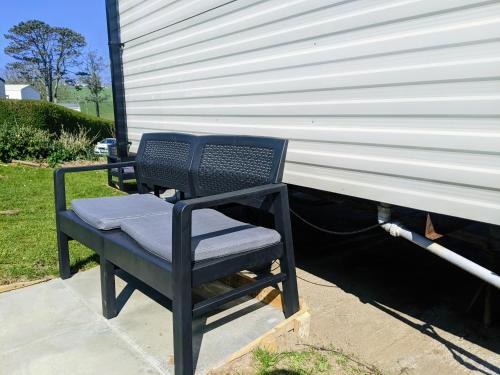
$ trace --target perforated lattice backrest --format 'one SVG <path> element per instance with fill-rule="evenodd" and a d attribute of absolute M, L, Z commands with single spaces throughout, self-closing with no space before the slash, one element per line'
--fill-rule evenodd
<path fill-rule="evenodd" d="M 189 173 L 196 141 L 196 136 L 186 134 L 168 133 L 148 133 L 143 135 L 136 158 L 137 170 L 137 176 L 139 183 L 151 187 L 155 186 L 176 189 L 191 194 L 192 190 L 192 186 Z"/>
<path fill-rule="evenodd" d="M 206 136 L 200 137 L 199 154 L 193 166 L 193 171 L 195 192 L 196 196 L 202 196 L 237 190 L 281 181 L 287 141 L 271 138 L 236 136 Z"/>

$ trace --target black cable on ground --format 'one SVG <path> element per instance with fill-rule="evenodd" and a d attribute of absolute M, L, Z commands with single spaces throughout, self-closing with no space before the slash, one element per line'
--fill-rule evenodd
<path fill-rule="evenodd" d="M 331 285 L 323 284 L 319 283 L 308 280 L 297 275 L 296 276 L 297 278 L 301 280 L 310 284 L 311 284 L 322 287 L 333 288 L 337 288 L 339 287 L 335 285 Z"/>
<path fill-rule="evenodd" d="M 329 230 L 330 229 L 323 228 L 314 224 L 301 216 L 295 212 L 295 211 L 290 208 L 290 212 L 299 219 L 306 224 L 310 226 L 319 231 L 334 235 L 351 235 L 358 234 L 372 230 L 390 222 L 391 221 L 388 221 L 372 225 L 367 227 L 352 231 L 345 231 L 345 232 Z"/>

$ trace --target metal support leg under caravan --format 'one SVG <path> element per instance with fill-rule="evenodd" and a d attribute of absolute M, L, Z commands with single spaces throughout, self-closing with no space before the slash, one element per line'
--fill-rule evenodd
<path fill-rule="evenodd" d="M 500 289 L 500 276 L 493 271 L 481 266 L 462 256 L 448 249 L 441 245 L 403 227 L 399 223 L 391 222 L 391 207 L 388 205 L 382 204 L 378 206 L 378 217 L 379 223 L 385 223 L 380 226 L 394 237 L 401 237 L 444 259 L 458 267 L 472 274 L 486 282 Z"/>

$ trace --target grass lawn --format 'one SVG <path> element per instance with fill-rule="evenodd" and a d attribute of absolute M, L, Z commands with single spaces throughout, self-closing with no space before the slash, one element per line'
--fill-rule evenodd
<path fill-rule="evenodd" d="M 20 281 L 31 280 L 58 274 L 54 210 L 53 185 L 52 179 L 53 169 L 0 164 L 0 285 Z M 68 206 L 70 200 L 76 198 L 121 194 L 120 192 L 107 186 L 106 172 L 99 171 L 66 175 Z M 78 243 L 70 241 L 71 265 L 73 270 L 84 269 L 95 265 L 97 258 L 94 253 Z"/>

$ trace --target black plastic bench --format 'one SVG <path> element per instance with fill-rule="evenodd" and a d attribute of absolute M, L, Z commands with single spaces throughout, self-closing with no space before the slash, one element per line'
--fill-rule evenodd
<path fill-rule="evenodd" d="M 57 231 L 60 274 L 63 279 L 70 277 L 68 240 L 74 239 L 100 254 L 103 315 L 109 319 L 117 315 L 114 275 L 117 269 L 123 270 L 172 300 L 175 368 L 175 374 L 193 374 L 192 319 L 244 295 L 281 283 L 283 295 L 284 315 L 288 317 L 298 311 L 299 307 L 289 212 L 287 186 L 281 182 L 287 144 L 286 140 L 256 137 L 234 136 L 198 136 L 168 133 L 143 134 L 135 161 L 104 165 L 57 169 L 54 176 Z M 73 200 L 71 209 L 66 209 L 65 175 L 69 173 L 123 167 L 134 165 L 140 194 L 118 197 Z M 280 274 L 265 272 L 255 282 L 195 304 L 192 299 L 192 289 L 201 284 L 216 280 L 246 269 L 263 269 L 275 260 L 280 260 Z M 254 207 L 272 213 L 274 217 L 274 229 L 256 226 L 234 220 L 210 208 L 235 203 Z M 181 191 L 184 199 L 172 204 L 150 193 L 151 188 L 157 193 L 162 187 Z"/>

